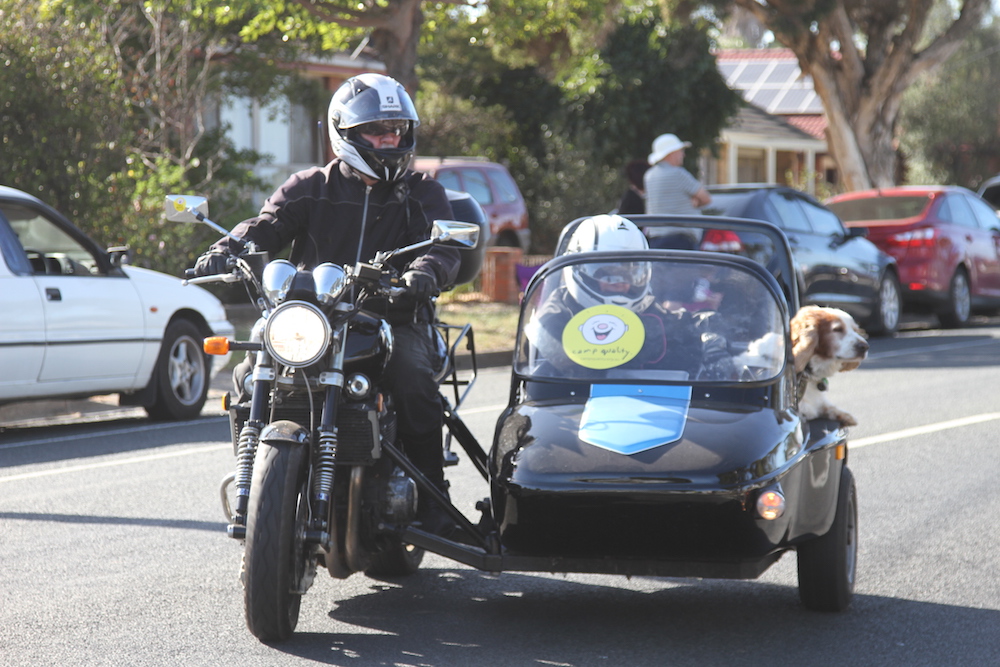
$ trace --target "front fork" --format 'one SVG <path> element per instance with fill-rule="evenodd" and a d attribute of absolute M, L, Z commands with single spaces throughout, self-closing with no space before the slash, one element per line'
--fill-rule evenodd
<path fill-rule="evenodd" d="M 340 393 L 344 384 L 343 361 L 347 325 L 345 321 L 333 332 L 333 358 L 330 370 L 320 375 L 320 384 L 326 387 L 320 425 L 312 449 L 315 453 L 311 474 L 311 525 L 306 528 L 306 541 L 329 548 L 332 542 L 329 518 L 332 501 L 338 442 L 337 419 Z M 269 418 L 271 393 L 275 383 L 274 362 L 264 348 L 258 354 L 252 376 L 253 388 L 249 415 L 238 436 L 236 472 L 223 480 L 222 494 L 224 507 L 231 521 L 227 528 L 228 535 L 235 539 L 245 539 L 246 523 L 254 461 L 262 430 Z M 230 508 L 226 489 L 234 480 L 236 485 L 236 501 L 234 510 Z"/>

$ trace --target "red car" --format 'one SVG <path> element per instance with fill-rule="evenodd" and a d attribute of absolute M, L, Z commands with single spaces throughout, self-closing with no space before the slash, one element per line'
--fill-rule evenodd
<path fill-rule="evenodd" d="M 527 205 L 514 179 L 503 165 L 473 157 L 422 157 L 415 160 L 412 166 L 416 171 L 428 173 L 448 189 L 469 193 L 481 205 L 489 220 L 491 233 L 490 244 L 498 246 L 519 247 L 527 254 L 530 244 L 530 234 Z"/>
<path fill-rule="evenodd" d="M 994 209 L 970 190 L 956 186 L 907 186 L 854 192 L 835 196 L 824 203 L 850 227 L 866 228 L 869 240 L 897 259 L 905 307 L 910 310 L 936 313 L 943 327 L 963 326 L 973 312 L 1000 310 L 1000 219 Z"/>

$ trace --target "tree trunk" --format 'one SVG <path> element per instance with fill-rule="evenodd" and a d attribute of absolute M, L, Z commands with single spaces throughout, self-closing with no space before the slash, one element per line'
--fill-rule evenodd
<path fill-rule="evenodd" d="M 749 11 L 763 24 L 772 30 L 779 41 L 794 52 L 803 73 L 812 77 L 815 91 L 822 101 L 826 112 L 828 148 L 838 165 L 844 190 L 853 190 L 892 186 L 897 182 L 895 129 L 903 93 L 919 75 L 933 70 L 946 61 L 980 20 L 988 5 L 988 0 L 963 0 L 959 17 L 944 31 L 918 51 L 930 7 L 924 0 L 911 0 L 895 14 L 873 10 L 870 23 L 858 23 L 867 15 L 848 12 L 843 0 L 836 0 L 830 10 L 817 18 L 814 3 L 771 2 L 764 4 L 756 0 L 734 0 L 735 4 Z M 866 38 L 867 52 L 857 48 L 858 35 Z"/>
<path fill-rule="evenodd" d="M 389 18 L 381 25 L 372 31 L 370 45 L 377 51 L 387 70 L 387 74 L 398 81 L 413 95 L 417 90 L 419 83 L 416 71 L 417 51 L 423 19 L 420 0 L 404 0 L 397 4 Z"/>

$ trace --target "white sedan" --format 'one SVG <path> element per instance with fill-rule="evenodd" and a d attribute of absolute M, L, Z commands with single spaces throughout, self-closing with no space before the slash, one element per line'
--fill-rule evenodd
<path fill-rule="evenodd" d="M 121 252 L 103 250 L 61 214 L 38 199 L 21 191 L 0 185 L 0 300 L 5 306 L 0 322 L 0 403 L 49 398 L 119 393 L 121 405 L 142 405 L 153 419 L 189 419 L 199 415 L 205 402 L 212 372 L 225 367 L 228 357 L 209 358 L 201 349 L 204 336 L 231 336 L 235 333 L 221 302 L 208 291 L 165 274 L 121 264 Z"/>

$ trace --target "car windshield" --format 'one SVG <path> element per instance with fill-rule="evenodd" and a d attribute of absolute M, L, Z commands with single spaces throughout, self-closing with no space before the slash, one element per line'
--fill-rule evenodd
<path fill-rule="evenodd" d="M 828 203 L 827 207 L 845 221 L 868 220 L 892 220 L 909 218 L 921 215 L 931 200 L 927 195 L 914 196 L 870 197 Z"/>
<path fill-rule="evenodd" d="M 652 258 L 648 261 L 608 260 L 608 253 L 578 253 L 566 264 L 543 268 L 526 293 L 515 361 L 515 372 L 527 376 L 560 380 L 605 381 L 642 380 L 672 382 L 752 382 L 770 379 L 780 374 L 786 359 L 787 316 L 772 287 L 744 265 L 727 262 L 714 263 Z"/>

